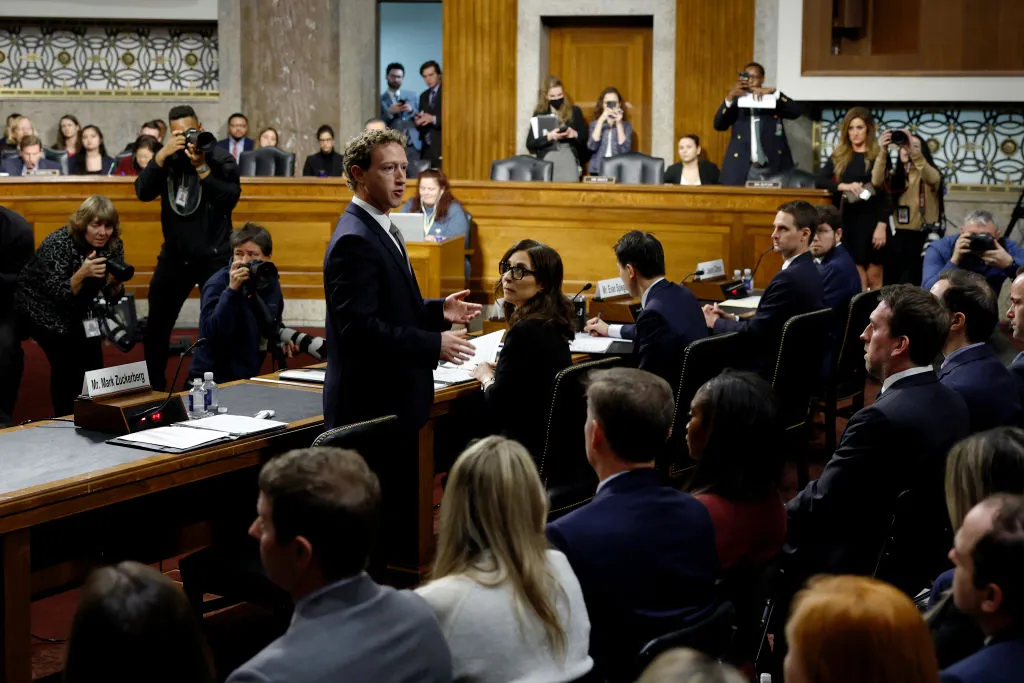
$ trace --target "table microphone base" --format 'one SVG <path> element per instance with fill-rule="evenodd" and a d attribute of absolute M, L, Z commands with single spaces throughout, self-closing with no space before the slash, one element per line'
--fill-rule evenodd
<path fill-rule="evenodd" d="M 155 413 L 139 418 L 143 413 L 163 403 L 166 397 L 154 398 L 151 392 L 140 395 L 128 395 L 90 399 L 80 397 L 76 400 L 74 408 L 74 421 L 76 426 L 96 431 L 118 435 L 136 432 L 160 426 L 164 426 L 189 419 L 181 396 L 174 396 L 165 406 Z"/>

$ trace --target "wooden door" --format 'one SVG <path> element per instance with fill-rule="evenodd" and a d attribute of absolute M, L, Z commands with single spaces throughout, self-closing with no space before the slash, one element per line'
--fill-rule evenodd
<path fill-rule="evenodd" d="M 605 87 L 616 87 L 623 96 L 627 118 L 632 124 L 634 133 L 632 149 L 649 155 L 651 148 L 651 96 L 652 26 L 610 26 L 562 25 L 550 28 L 550 73 L 561 79 L 568 94 L 581 109 L 588 123 L 592 122 L 597 98 Z"/>

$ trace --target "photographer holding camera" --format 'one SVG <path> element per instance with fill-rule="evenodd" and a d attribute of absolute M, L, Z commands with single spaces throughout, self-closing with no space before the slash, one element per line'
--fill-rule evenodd
<path fill-rule="evenodd" d="M 270 259 L 272 254 L 272 237 L 264 227 L 248 222 L 230 235 L 232 262 L 211 275 L 202 289 L 199 335 L 207 340 L 206 344 L 197 348 L 189 372 L 189 380 L 203 377 L 204 372 L 212 372 L 217 383 L 249 378 L 259 373 L 269 347 L 280 344 L 280 330 L 282 326 L 283 296 L 276 268 Z M 289 341 L 284 352 L 289 357 L 298 351 L 295 344 Z"/>
<path fill-rule="evenodd" d="M 99 322 L 92 312 L 92 302 L 101 291 L 109 302 L 118 299 L 123 291 L 122 279 L 128 279 L 134 271 L 123 263 L 124 251 L 121 239 L 118 212 L 109 198 L 94 194 L 86 199 L 68 220 L 68 225 L 48 235 L 21 273 L 15 294 L 15 308 L 23 331 L 35 340 L 43 350 L 51 366 L 50 388 L 55 417 L 70 414 L 82 387 L 85 372 L 103 367 L 102 334 Z"/>
<path fill-rule="evenodd" d="M 925 251 L 923 270 L 922 288 L 931 289 L 943 271 L 953 268 L 960 268 L 981 274 L 997 295 L 1006 279 L 1013 278 L 1018 268 L 1024 265 L 1024 248 L 1003 236 L 994 216 L 987 211 L 977 210 L 968 214 L 958 235 L 950 235 L 930 243 Z"/>
<path fill-rule="evenodd" d="M 144 338 L 146 360 L 153 390 L 166 391 L 166 372 L 171 332 L 185 300 L 196 285 L 203 287 L 209 278 L 222 267 L 230 252 L 229 239 L 232 230 L 231 215 L 241 193 L 237 164 L 230 152 L 217 146 L 215 137 L 204 130 L 191 106 L 178 105 L 169 110 L 170 135 L 167 143 L 141 172 L 135 183 L 137 197 L 144 202 L 161 198 L 161 220 L 164 240 L 149 290 L 149 315 Z"/>

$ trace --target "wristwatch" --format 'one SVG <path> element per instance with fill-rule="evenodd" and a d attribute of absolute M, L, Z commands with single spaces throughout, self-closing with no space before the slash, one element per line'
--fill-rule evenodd
<path fill-rule="evenodd" d="M 211 169 L 209 168 L 208 164 L 204 164 L 196 168 L 196 171 L 198 174 L 202 174 L 207 172 Z"/>

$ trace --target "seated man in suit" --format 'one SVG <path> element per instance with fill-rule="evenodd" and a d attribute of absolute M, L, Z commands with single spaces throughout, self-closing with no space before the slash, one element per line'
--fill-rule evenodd
<path fill-rule="evenodd" d="M 54 170 L 61 171 L 60 163 L 44 158 L 42 144 L 39 137 L 30 134 L 22 137 L 18 144 L 18 157 L 7 158 L 0 166 L 0 172 L 12 176 L 19 176 L 33 173 L 39 170 Z"/>
<path fill-rule="evenodd" d="M 608 682 L 634 681 L 633 660 L 646 641 L 684 627 L 713 609 L 717 558 L 712 521 L 706 508 L 692 496 L 662 484 L 652 461 L 667 439 L 673 411 L 673 395 L 666 381 L 644 370 L 615 368 L 592 373 L 587 390 L 587 419 L 584 431 L 587 456 L 600 481 L 592 502 L 549 524 L 546 532 L 551 543 L 566 555 L 580 583 L 591 621 L 590 648 L 597 672 Z"/>
<path fill-rule="evenodd" d="M 1019 268 L 1024 267 L 1024 248 L 1003 236 L 996 218 L 989 211 L 979 210 L 968 213 L 958 234 L 943 237 L 928 244 L 924 254 L 922 287 L 929 288 L 936 282 L 940 273 L 950 269 L 964 269 L 981 274 L 998 295 L 1007 277 L 1014 277 Z"/>
<path fill-rule="evenodd" d="M 1019 681 L 1024 670 L 1024 498 L 998 493 L 981 502 L 969 512 L 957 534 L 950 558 L 954 561 L 953 600 L 960 611 L 974 619 L 986 636 L 986 644 L 979 651 L 943 670 L 940 675 L 941 683 L 1008 683 Z"/>
<path fill-rule="evenodd" d="M 1019 342 L 1024 342 L 1024 273 L 1017 275 L 1010 288 L 1010 305 L 1006 315 L 1009 321 L 1013 338 Z M 1013 360 L 1010 369 L 1012 375 L 1016 383 L 1022 407 L 1024 407 L 1024 352 L 1020 352 Z"/>
<path fill-rule="evenodd" d="M 255 146 L 254 140 L 247 137 L 248 127 L 248 121 L 246 116 L 240 112 L 236 112 L 229 118 L 227 128 L 228 126 L 229 137 L 218 141 L 217 145 L 223 149 L 231 153 L 237 163 L 242 152 L 254 150 Z"/>
<path fill-rule="evenodd" d="M 723 311 L 716 304 L 703 306 L 706 325 L 717 333 L 736 331 L 749 334 L 755 354 L 755 366 L 762 375 L 768 374 L 772 365 L 783 326 L 793 316 L 824 308 L 822 277 L 808 250 L 819 224 L 818 213 L 814 206 L 804 201 L 793 201 L 781 205 L 775 218 L 772 236 L 774 250 L 782 255 L 784 261 L 781 271 L 775 275 L 762 295 L 754 316 L 746 321 Z"/>
<path fill-rule="evenodd" d="M 610 325 L 596 317 L 589 320 L 584 329 L 594 336 L 607 336 L 635 340 L 639 368 L 661 376 L 672 384 L 677 381 L 682 351 L 690 342 L 708 335 L 698 300 L 689 289 L 665 279 L 665 259 L 662 245 L 654 235 L 636 229 L 625 234 L 616 244 L 615 252 L 619 274 L 631 296 L 640 297 L 642 311 L 636 319 L 636 324 Z"/>
<path fill-rule="evenodd" d="M 969 416 L 961 395 L 940 383 L 930 365 L 942 347 L 949 325 L 949 315 L 935 297 L 925 290 L 909 285 L 893 285 L 881 289 L 881 299 L 861 337 L 865 345 L 865 363 L 869 374 L 883 383 L 878 399 L 852 416 L 837 447 L 818 480 L 812 482 L 788 504 L 789 518 L 788 544 L 796 550 L 800 574 L 829 573 L 871 574 L 900 493 L 909 489 L 920 495 L 922 525 L 941 529 L 947 520 L 943 498 L 945 458 L 950 446 L 968 434 Z M 948 539 L 938 539 L 932 554 L 918 558 L 929 566 L 942 563 Z"/>
<path fill-rule="evenodd" d="M 1023 416 L 1016 383 L 1008 370 L 1000 361 L 988 342 L 998 322 L 997 297 L 981 275 L 957 269 L 943 272 L 930 290 L 943 304 L 950 315 L 950 328 L 942 351 L 945 358 L 937 375 L 941 383 L 957 391 L 965 401 L 970 415 L 970 432 L 974 433 L 1002 426 L 1018 426 Z"/>
<path fill-rule="evenodd" d="M 259 542 L 261 560 L 269 578 L 290 593 L 295 604 L 288 631 L 229 676 L 228 682 L 287 681 L 291 683 L 334 681 L 411 683 L 452 681 L 451 654 L 431 608 L 418 594 L 377 585 L 365 571 L 380 517 L 380 489 L 378 478 L 355 451 L 332 448 L 292 450 L 265 463 L 259 475 L 258 515 L 248 531 Z"/>
<path fill-rule="evenodd" d="M 853 258 L 842 244 L 843 226 L 841 212 L 834 206 L 829 204 L 816 206 L 819 216 L 819 225 L 810 246 L 810 250 L 819 267 L 822 276 L 824 305 L 835 312 L 837 320 L 845 321 L 850 300 L 862 290 L 861 281 Z"/>

